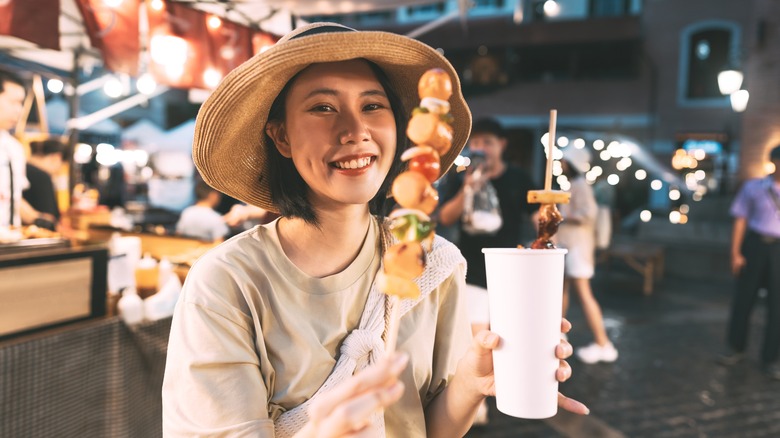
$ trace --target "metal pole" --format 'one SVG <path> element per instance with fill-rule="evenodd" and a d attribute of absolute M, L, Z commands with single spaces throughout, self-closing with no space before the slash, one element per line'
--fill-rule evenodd
<path fill-rule="evenodd" d="M 76 129 L 69 133 L 67 141 L 67 161 L 69 177 L 68 186 L 68 203 L 71 207 L 73 203 L 73 191 L 79 175 L 75 166 L 74 155 L 79 133 Z M 69 118 L 72 119 L 78 117 L 79 99 L 79 93 L 74 91 L 78 89 L 79 81 L 79 73 L 82 48 L 78 47 L 73 51 L 73 66 L 71 71 L 70 84 L 73 88 L 74 92 L 68 97 L 69 109 Z"/>

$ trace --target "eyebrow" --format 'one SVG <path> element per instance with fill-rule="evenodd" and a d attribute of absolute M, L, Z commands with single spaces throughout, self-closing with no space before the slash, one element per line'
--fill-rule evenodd
<path fill-rule="evenodd" d="M 321 95 L 338 96 L 339 92 L 337 90 L 328 88 L 318 88 L 308 93 L 303 99 L 307 99 L 313 96 L 317 95 Z M 376 96 L 387 97 L 386 93 L 382 90 L 378 89 L 372 89 L 360 93 L 360 97 L 371 96 Z"/>

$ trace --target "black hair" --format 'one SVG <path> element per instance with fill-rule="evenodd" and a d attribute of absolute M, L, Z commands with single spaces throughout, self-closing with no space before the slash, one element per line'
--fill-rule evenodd
<path fill-rule="evenodd" d="M 30 149 L 31 155 L 43 157 L 54 154 L 59 154 L 65 160 L 66 145 L 58 139 L 51 138 L 43 140 L 30 142 Z"/>
<path fill-rule="evenodd" d="M 209 195 L 213 192 L 219 193 L 217 190 L 207 184 L 202 178 L 198 177 L 195 182 L 194 190 L 194 194 L 197 201 L 201 201 L 207 199 Z"/>
<path fill-rule="evenodd" d="M 17 75 L 10 72 L 4 70 L 0 70 L 0 93 L 5 92 L 5 84 L 9 82 L 17 84 L 24 88 L 25 84 L 23 80 Z"/>
<path fill-rule="evenodd" d="M 563 173 L 567 178 L 572 179 L 576 178 L 584 174 L 569 160 L 564 156 L 562 161 L 565 161 L 567 165 Z"/>
<path fill-rule="evenodd" d="M 776 160 L 780 159 L 780 144 L 779 144 L 774 147 L 774 148 L 770 150 L 770 160 Z"/>
<path fill-rule="evenodd" d="M 496 120 L 492 118 L 483 118 L 474 122 L 471 131 L 471 135 L 484 134 L 490 134 L 494 135 L 499 138 L 506 138 L 506 134 L 504 129 L 500 123 Z"/>
<path fill-rule="evenodd" d="M 277 149 L 272 139 L 264 132 L 267 159 L 268 179 L 272 202 L 283 216 L 300 218 L 311 224 L 317 225 L 318 221 L 314 210 L 311 206 L 308 197 L 309 188 L 295 167 L 292 159 L 284 157 Z M 387 95 L 396 125 L 396 148 L 393 163 L 386 177 L 375 196 L 369 202 L 369 208 L 372 215 L 387 216 L 394 203 L 388 197 L 392 182 L 405 166 L 399 158 L 408 146 L 406 132 L 407 117 L 401 99 L 392 86 L 385 72 L 373 62 L 366 60 Z M 285 100 L 291 86 L 297 75 L 290 79 L 274 101 L 269 112 L 268 121 L 283 121 L 285 116 Z M 261 179 L 267 176 L 261 175 Z"/>

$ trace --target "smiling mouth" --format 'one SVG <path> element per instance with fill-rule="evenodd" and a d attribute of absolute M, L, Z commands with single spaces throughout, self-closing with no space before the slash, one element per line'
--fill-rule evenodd
<path fill-rule="evenodd" d="M 330 166 L 340 169 L 349 170 L 361 169 L 369 166 L 376 160 L 376 156 L 371 156 L 369 157 L 363 157 L 350 160 L 340 161 L 335 161 L 330 163 Z"/>

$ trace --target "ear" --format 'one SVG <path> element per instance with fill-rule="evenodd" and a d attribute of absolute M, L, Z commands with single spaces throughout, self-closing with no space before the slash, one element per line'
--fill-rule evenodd
<path fill-rule="evenodd" d="M 508 143 L 508 139 L 505 137 L 500 137 L 499 139 L 499 143 L 501 151 L 504 152 L 506 149 Z"/>
<path fill-rule="evenodd" d="M 266 124 L 265 133 L 271 138 L 280 154 L 287 158 L 291 158 L 291 149 L 283 122 L 277 121 L 270 121 Z"/>

